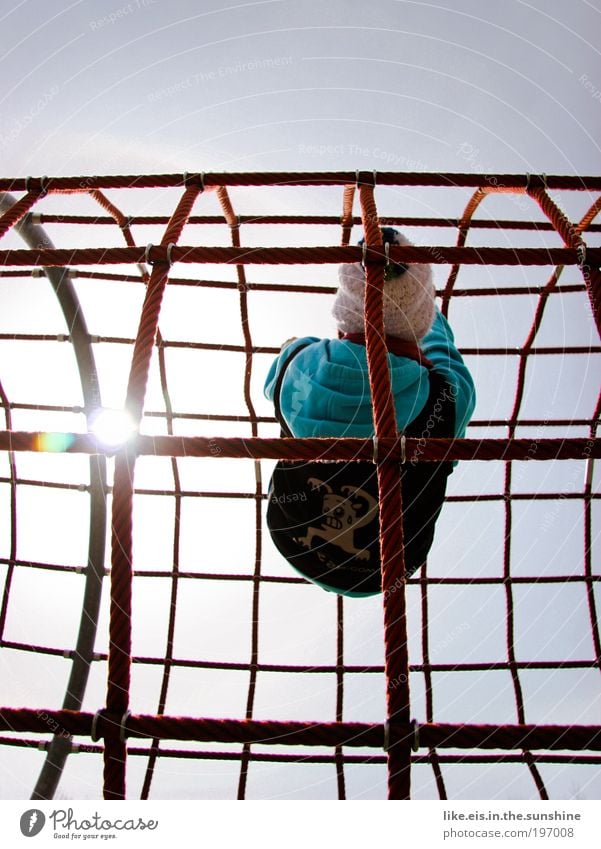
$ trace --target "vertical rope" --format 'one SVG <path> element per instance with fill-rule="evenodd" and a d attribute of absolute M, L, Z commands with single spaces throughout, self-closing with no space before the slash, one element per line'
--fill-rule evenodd
<path fill-rule="evenodd" d="M 597 665 L 601 668 L 601 642 L 598 617 L 595 598 L 592 557 L 592 503 L 593 461 L 589 457 L 587 464 L 584 491 L 584 570 L 592 640 Z M 594 415 L 594 423 L 590 429 L 591 440 L 596 438 L 597 424 L 601 415 L 601 396 L 600 394 Z"/>
<path fill-rule="evenodd" d="M 172 665 L 179 582 L 182 494 L 178 462 L 176 458 L 171 457 L 171 466 L 174 488 L 174 520 L 172 566 L 169 612 L 163 672 L 157 708 L 157 714 L 162 715 L 165 711 Z M 157 331 L 158 356 L 161 387 L 165 405 L 168 435 L 173 435 L 173 410 L 168 385 L 164 346 L 160 331 Z M 152 742 L 140 798 L 148 799 L 160 746 L 160 738 L 154 738 Z"/>
<path fill-rule="evenodd" d="M 255 553 L 253 575 L 252 617 L 249 683 L 245 716 L 248 721 L 253 718 L 256 690 L 259 647 L 260 588 L 262 563 L 262 505 L 263 491 L 261 465 L 259 461 L 255 461 L 255 491 L 254 495 L 255 511 Z M 245 350 L 245 369 L 243 387 L 244 398 L 251 422 L 251 433 L 254 438 L 258 435 L 257 417 L 251 395 L 251 384 L 253 361 L 253 344 L 250 329 L 248 310 L 248 288 L 244 264 L 237 264 L 237 271 L 241 326 L 243 334 Z M 241 247 L 239 221 L 234 211 L 227 189 L 223 186 L 216 191 L 226 221 L 230 228 L 232 246 Z M 250 743 L 245 743 L 242 752 L 237 797 L 240 801 L 245 798 L 250 763 L 251 747 Z"/>
<path fill-rule="evenodd" d="M 337 635 L 336 658 L 336 722 L 343 722 L 344 695 L 344 611 L 343 596 L 337 595 Z M 338 794 L 338 800 L 346 800 L 346 789 L 344 768 L 343 747 L 338 745 L 335 749 L 335 756 Z"/>
<path fill-rule="evenodd" d="M 337 595 L 337 609 L 336 684 L 336 722 L 343 722 L 344 700 L 344 611 L 343 596 Z M 341 245 L 348 245 L 353 224 L 353 206 L 356 189 L 355 185 L 344 186 L 341 222 Z M 338 746 L 335 750 L 336 771 L 338 796 L 339 800 L 346 800 L 346 787 L 344 767 L 343 747 Z"/>
<path fill-rule="evenodd" d="M 511 495 L 512 463 L 507 461 L 505 471 L 505 536 L 503 562 L 503 572 L 505 580 L 506 610 L 506 640 L 508 659 L 512 678 L 518 723 L 525 723 L 525 711 L 522 687 L 516 663 L 514 639 L 514 609 L 513 588 L 510 580 L 511 574 L 511 547 L 512 513 Z M 516 424 L 524 395 L 527 367 L 536 336 L 540 327 L 549 296 L 557 284 L 563 267 L 557 267 L 540 295 L 531 327 L 522 349 L 517 378 L 515 399 L 508 429 L 508 438 L 515 438 Z M 537 189 L 529 192 L 552 222 L 568 246 L 575 240 L 575 247 L 580 235 L 542 189 Z M 524 751 L 523 755 L 541 798 L 548 799 L 548 794 L 541 775 L 529 751 Z"/>
<path fill-rule="evenodd" d="M 388 791 L 390 799 L 410 799 L 410 764 L 411 750 L 404 729 L 408 728 L 410 716 L 407 632 L 400 471 L 398 464 L 385 458 L 378 458 L 377 466 L 380 514 L 380 540 L 384 613 L 385 667 L 389 745 L 388 750 Z M 369 249 L 382 244 L 373 186 L 363 184 L 359 187 L 362 217 L 367 248 L 366 267 L 365 324 L 367 354 L 376 439 L 397 436 L 396 418 L 392 395 L 384 333 L 383 310 L 384 264 L 370 258 Z"/>
<path fill-rule="evenodd" d="M 353 205 L 356 189 L 355 185 L 344 186 L 343 197 L 343 209 L 341 219 L 342 232 L 341 237 L 341 245 L 345 246 L 349 244 L 350 236 L 353 225 Z"/>
<path fill-rule="evenodd" d="M 515 656 L 514 609 L 513 590 L 511 582 L 511 552 L 512 518 L 511 487 L 512 465 L 511 461 L 506 461 L 504 498 L 505 516 L 503 565 L 503 575 L 505 584 L 506 604 L 506 643 L 508 662 L 512 679 L 518 724 L 525 724 L 525 713 L 523 693 Z M 534 761 L 531 752 L 524 750 L 523 755 L 538 791 L 541 799 L 549 798 L 539 770 Z"/>
<path fill-rule="evenodd" d="M 126 745 L 120 734 L 120 721 L 128 710 L 131 656 L 132 541 L 133 479 L 136 458 L 132 451 L 126 448 L 116 457 L 113 494 L 111 594 L 110 610 L 107 701 L 106 714 L 113 718 L 112 722 L 105 723 L 105 799 L 125 799 Z M 168 264 L 155 265 L 148 283 L 133 354 L 126 399 L 126 404 L 136 423 L 141 421 L 152 352 L 158 326 L 158 321 L 169 270 Z M 160 245 L 166 246 L 177 241 L 201 189 L 201 185 L 190 185 L 186 189 L 170 220 Z"/>
<path fill-rule="evenodd" d="M 157 709 L 159 715 L 164 714 L 171 675 L 178 592 L 181 512 L 182 502 L 181 485 L 177 458 L 171 457 L 171 466 L 174 488 L 174 519 L 172 573 L 170 593 L 170 601 L 163 671 Z M 165 352 L 162 337 L 157 325 L 156 340 L 161 388 L 165 405 L 167 431 L 169 435 L 173 435 L 173 410 L 168 385 Z M 127 246 L 136 246 L 130 227 L 130 219 L 99 190 L 92 190 L 88 193 L 111 215 L 120 228 Z M 141 795 L 141 799 L 148 799 L 160 748 L 160 738 L 153 738 L 150 748 Z M 147 285 L 150 277 L 144 266 L 139 266 L 141 278 Z"/>
<path fill-rule="evenodd" d="M 420 579 L 421 602 L 422 616 L 422 654 L 425 688 L 426 710 L 426 723 L 434 723 L 434 710 L 432 676 L 429 647 L 429 615 L 427 569 L 427 561 L 421 566 Z M 438 755 L 435 749 L 431 748 L 429 752 L 429 758 L 432 767 L 440 800 L 447 800 L 446 789 Z"/>
<path fill-rule="evenodd" d="M 575 226 L 543 189 L 532 189 L 527 192 L 538 204 L 563 240 L 565 245 L 576 249 L 584 247 L 582 233 L 594 218 L 601 208 L 601 199 L 598 198 L 579 223 Z M 564 270 L 564 266 L 557 266 L 540 295 L 530 331 L 522 349 L 523 353 L 520 359 L 515 398 L 508 431 L 509 438 L 515 438 L 516 425 L 524 394 L 527 365 L 537 334 L 540 328 L 548 299 Z M 517 669 L 515 665 L 515 653 L 513 647 L 513 591 L 509 580 L 506 584 L 506 598 L 508 614 L 507 625 L 507 637 L 512 676 L 517 704 L 518 722 L 525 723 L 525 714 L 522 690 Z M 509 497 L 505 499 L 506 522 L 506 535 L 504 576 L 508 577 L 510 573 L 511 515 L 512 508 Z M 524 751 L 524 757 L 542 799 L 548 799 L 548 794 L 539 771 L 529 751 Z M 511 461 L 506 466 L 505 489 L 508 496 L 511 490 Z M 592 623 L 596 618 L 593 595 L 589 593 L 589 609 Z M 586 552 L 590 550 L 586 539 L 587 513 L 585 503 L 585 570 L 587 562 Z"/>
<path fill-rule="evenodd" d="M 2 596 L 2 602 L 0 610 L 0 646 L 3 642 L 10 594 L 17 555 L 17 472 L 15 455 L 13 451 L 8 451 L 8 458 L 10 477 L 10 540 L 9 561 L 5 578 Z M 0 399 L 2 400 L 7 431 L 12 431 L 12 414 L 9 399 L 0 380 Z"/>

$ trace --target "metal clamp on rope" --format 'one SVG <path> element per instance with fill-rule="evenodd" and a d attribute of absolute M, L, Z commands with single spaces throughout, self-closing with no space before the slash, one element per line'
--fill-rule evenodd
<path fill-rule="evenodd" d="M 419 735 L 420 729 L 418 721 L 414 718 L 411 722 L 412 730 L 412 737 L 411 748 L 413 752 L 417 752 L 420 747 L 420 740 Z"/>
<path fill-rule="evenodd" d="M 44 176 L 40 177 L 40 187 L 39 191 L 41 197 L 47 194 L 48 188 L 47 181 L 48 183 L 48 178 L 45 174 Z M 30 181 L 33 179 L 30 175 L 25 178 L 25 192 L 36 191 L 36 190 L 30 187 Z"/>
<path fill-rule="evenodd" d="M 363 241 L 362 250 L 362 257 L 361 264 L 364 270 L 366 269 L 367 251 L 367 244 L 366 240 Z"/>
<path fill-rule="evenodd" d="M 200 191 L 204 192 L 205 188 L 204 179 L 204 172 L 197 172 L 192 175 L 188 172 L 186 170 L 183 174 L 183 182 L 186 188 L 190 186 L 195 184 L 200 186 Z"/>
<path fill-rule="evenodd" d="M 360 179 L 361 170 L 356 169 L 356 187 L 358 188 L 363 184 Z M 377 180 L 377 171 L 374 169 L 372 172 L 372 184 L 375 188 Z"/>
<path fill-rule="evenodd" d="M 102 735 L 98 733 L 98 722 L 103 716 L 105 710 L 101 710 L 96 712 L 92 720 L 90 735 L 92 741 L 97 742 L 100 740 Z"/>
<path fill-rule="evenodd" d="M 131 715 L 131 711 L 127 710 L 122 716 L 119 728 L 119 738 L 121 742 L 125 742 L 127 735 L 127 729 L 126 727 L 127 721 Z"/>
<path fill-rule="evenodd" d="M 541 188 L 546 191 L 548 187 L 547 182 L 547 176 L 544 172 L 539 175 L 535 175 L 540 178 L 542 184 Z M 534 175 L 527 173 L 526 176 L 526 185 L 525 189 L 526 193 L 529 193 L 531 188 L 530 184 L 531 180 Z"/>
<path fill-rule="evenodd" d="M 106 709 L 103 709 L 96 712 L 92 720 L 90 735 L 93 742 L 98 742 L 104 735 L 100 734 L 98 730 L 98 721 L 106 717 Z M 121 742 L 125 742 L 127 735 L 127 722 L 132 712 L 128 710 L 123 715 L 119 724 L 119 738 Z"/>
<path fill-rule="evenodd" d="M 167 254 L 166 261 L 159 260 L 155 260 L 151 259 L 150 254 L 152 250 L 155 246 L 151 243 L 146 246 L 145 253 L 145 263 L 148 265 L 154 266 L 158 264 L 168 264 L 170 267 L 172 264 L 172 251 L 175 246 L 175 243 L 170 243 L 167 247 Z"/>
<path fill-rule="evenodd" d="M 579 267 L 582 268 L 586 263 L 587 246 L 584 242 L 580 242 L 576 247 L 577 261 Z"/>
<path fill-rule="evenodd" d="M 419 722 L 414 718 L 411 722 L 411 732 L 409 738 L 412 752 L 416 752 L 420 749 L 419 728 Z M 384 724 L 384 736 L 383 747 L 384 751 L 388 752 L 392 745 L 390 731 L 390 724 L 388 720 Z"/>
<path fill-rule="evenodd" d="M 379 444 L 378 437 L 374 435 L 372 442 L 372 461 L 374 464 L 378 464 L 379 454 Z"/>
<path fill-rule="evenodd" d="M 406 437 L 403 432 L 400 437 L 401 456 L 400 461 L 401 466 L 406 463 Z"/>

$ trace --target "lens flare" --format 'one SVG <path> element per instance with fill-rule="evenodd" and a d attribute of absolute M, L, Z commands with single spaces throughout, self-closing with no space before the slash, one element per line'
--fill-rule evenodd
<path fill-rule="evenodd" d="M 130 414 L 126 410 L 119 409 L 101 408 L 91 416 L 89 429 L 101 444 L 109 448 L 116 449 L 126 444 L 136 431 L 136 425 Z"/>
<path fill-rule="evenodd" d="M 59 453 L 66 452 L 73 443 L 74 439 L 73 434 L 63 433 L 51 433 L 41 432 L 36 435 L 34 442 L 34 450 L 39 452 L 50 453 Z"/>

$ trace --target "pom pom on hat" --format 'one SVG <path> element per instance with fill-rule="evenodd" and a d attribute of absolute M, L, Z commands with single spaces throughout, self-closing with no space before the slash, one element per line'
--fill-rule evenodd
<path fill-rule="evenodd" d="M 384 285 L 383 300 L 385 334 L 415 343 L 423 338 L 432 326 L 435 313 L 435 289 L 432 279 L 431 266 L 424 264 L 399 265 L 393 264 Z M 339 287 L 332 312 L 341 333 L 364 333 L 365 270 L 360 263 L 339 266 Z M 381 229 L 383 241 L 395 245 L 413 245 L 410 241 L 395 229 L 386 227 Z"/>

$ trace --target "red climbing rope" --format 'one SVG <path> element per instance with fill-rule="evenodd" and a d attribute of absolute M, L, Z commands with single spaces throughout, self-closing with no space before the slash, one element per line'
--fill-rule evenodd
<path fill-rule="evenodd" d="M 167 244 L 144 248 L 134 247 L 16 250 L 0 251 L 0 264 L 7 266 L 44 266 L 95 265 L 126 264 L 149 262 L 155 265 L 169 265 L 174 262 L 212 264 L 286 265 L 361 262 L 364 256 L 362 248 L 349 246 L 281 247 L 254 247 L 250 252 L 248 248 L 220 247 L 175 246 L 169 253 Z M 579 253 L 573 248 L 508 248 L 486 247 L 479 248 L 436 246 L 427 247 L 394 245 L 390 247 L 389 260 L 395 263 L 411 263 L 426 262 L 435 264 L 458 263 L 462 264 L 519 266 L 578 265 L 580 261 Z M 373 247 L 367 250 L 367 260 L 385 265 L 386 257 L 382 249 Z M 601 260 L 601 248 L 590 248 L 587 252 L 588 262 L 598 264 Z"/>
<path fill-rule="evenodd" d="M 65 192 L 87 192 L 94 189 L 110 189 L 135 188 L 139 189 L 181 187 L 194 183 L 204 186 L 206 190 L 221 187 L 239 187 L 300 186 L 306 188 L 314 186 L 334 186 L 359 185 L 436 187 L 452 188 L 493 186 L 505 191 L 541 188 L 571 190 L 601 190 L 601 176 L 510 174 L 497 174 L 359 171 L 353 172 L 261 172 L 193 173 L 158 175 L 137 175 L 9 178 L 0 178 L 0 191 Z"/>
<path fill-rule="evenodd" d="M 373 409 L 379 496 L 380 544 L 384 614 L 385 669 L 387 706 L 387 734 L 386 745 L 389 761 L 389 799 L 410 799 L 410 746 L 407 733 L 400 730 L 409 726 L 410 716 L 409 679 L 406 610 L 406 600 L 402 585 L 405 578 L 402 515 L 401 482 L 401 470 L 399 462 L 382 453 L 382 440 L 387 437 L 394 439 L 397 434 L 396 416 L 393 400 L 384 330 L 383 303 L 384 265 L 370 261 L 370 247 L 381 247 L 382 239 L 372 187 L 360 185 L 359 189 L 366 247 L 365 256 L 366 283 L 365 308 L 366 349 Z"/>
<path fill-rule="evenodd" d="M 181 457 L 210 457 L 259 459 L 312 460 L 319 459 L 356 461 L 373 459 L 374 443 L 371 439 L 346 438 L 342 441 L 335 438 L 272 438 L 153 436 L 138 435 L 131 443 L 130 453 L 135 455 Z M 378 439 L 379 456 L 399 462 L 405 454 L 418 453 L 423 461 L 466 460 L 492 461 L 497 460 L 530 460 L 537 461 L 600 458 L 601 454 L 601 440 L 595 438 L 519 439 L 458 439 L 428 438 L 426 445 L 421 439 L 384 436 Z M 0 449 L 12 451 L 30 451 L 55 452 L 58 444 L 65 453 L 97 453 L 112 454 L 114 450 L 99 444 L 95 437 L 87 434 L 41 433 L 0 431 Z"/>
<path fill-rule="evenodd" d="M 121 718 L 128 712 L 131 653 L 132 530 L 134 455 L 126 449 L 116 459 L 113 492 L 111 595 L 110 641 L 106 713 L 115 718 Z M 155 266 L 148 283 L 133 355 L 126 398 L 126 406 L 136 424 L 141 421 L 151 356 L 157 332 L 161 304 L 168 277 L 169 263 L 160 263 Z M 125 798 L 125 738 L 115 730 L 120 727 L 114 722 L 106 726 L 113 731 L 105 739 L 105 799 Z M 201 189 L 199 185 L 191 185 L 185 191 L 171 219 L 161 242 L 165 247 L 177 241 Z"/>
<path fill-rule="evenodd" d="M 524 763 L 541 799 L 549 796 L 541 764 L 567 762 L 562 752 L 601 751 L 601 726 L 527 724 L 528 706 L 523 680 L 525 671 L 593 670 L 601 665 L 601 643 L 594 591 L 601 578 L 593 572 L 592 555 L 592 460 L 601 458 L 601 442 L 595 436 L 601 406 L 573 418 L 524 415 L 528 369 L 552 356 L 598 356 L 600 345 L 536 342 L 545 312 L 552 299 L 587 291 L 598 327 L 601 323 L 601 248 L 587 246 L 584 237 L 601 229 L 594 221 L 601 208 L 598 197 L 577 224 L 570 221 L 547 191 L 599 191 L 601 177 L 522 175 L 326 173 L 214 174 L 0 179 L 0 191 L 25 192 L 0 218 L 0 236 L 25 219 L 54 226 L 114 225 L 120 228 L 126 247 L 66 247 L 0 251 L 0 279 L 18 281 L 43 274 L 43 267 L 64 267 L 84 285 L 90 280 L 146 286 L 136 339 L 99 335 L 90 338 L 95 345 L 129 346 L 132 353 L 126 404 L 135 421 L 164 419 L 166 433 L 137 436 L 116 455 L 113 485 L 111 596 L 108 652 L 98 652 L 95 662 L 109 661 L 106 705 L 95 713 L 18 707 L 0 708 L 1 731 L 82 737 L 105 743 L 87 749 L 104 754 L 106 799 L 125 799 L 128 756 L 147 758 L 142 797 L 149 798 L 158 763 L 166 757 L 238 760 L 238 798 L 245 798 L 255 762 L 333 764 L 339 798 L 347 798 L 347 765 L 384 762 L 383 756 L 347 753 L 347 747 L 386 748 L 389 799 L 409 799 L 412 764 L 430 764 L 440 797 L 446 798 L 445 765 L 465 763 Z M 261 460 L 279 459 L 376 460 L 379 481 L 383 584 L 385 664 L 349 664 L 344 630 L 353 627 L 341 597 L 336 600 L 336 646 L 333 661 L 324 665 L 263 662 L 260 625 L 265 587 L 302 587 L 301 577 L 264 574 L 262 516 L 266 495 Z M 383 336 L 382 293 L 385 256 L 379 226 L 390 223 L 416 227 L 457 227 L 457 245 L 390 247 L 390 261 L 449 264 L 449 275 L 441 293 L 444 312 L 460 299 L 538 295 L 532 322 L 522 346 L 463 347 L 466 357 L 517 357 L 515 400 L 508 417 L 473 421 L 473 428 L 504 428 L 505 435 L 461 440 L 398 438 Z M 257 344 L 251 323 L 251 299 L 268 292 L 330 295 L 334 286 L 250 281 L 246 269 L 256 265 L 310 265 L 365 261 L 367 350 L 376 439 L 285 439 L 260 436 L 260 427 L 274 420 L 257 414 L 253 392 L 255 356 L 280 350 Z M 447 503 L 496 502 L 503 507 L 505 544 L 501 575 L 430 575 L 425 567 L 417 578 L 404 578 L 400 460 L 416 450 L 425 462 L 457 459 L 507 463 L 501 492 L 449 495 Z M 12 639 L 7 629 L 14 577 L 28 569 L 63 575 L 76 574 L 79 567 L 27 560 L 17 544 L 17 496 L 26 486 L 47 493 L 89 489 L 89 485 L 29 479 L 19 471 L 19 453 L 112 454 L 90 434 L 23 430 L 15 425 L 17 414 L 82 413 L 82 408 L 13 398 L 0 384 L 6 431 L 0 431 L 0 450 L 8 452 L 8 474 L 0 483 L 10 488 L 10 545 L 0 563 L 7 567 L 0 618 L 0 647 L 45 657 L 73 658 L 73 650 Z M 182 585 L 219 580 L 231 588 L 246 582 L 252 592 L 249 654 L 241 661 L 187 659 L 176 653 L 175 630 Z M 437 663 L 430 638 L 432 587 L 493 587 L 505 593 L 505 659 L 483 662 Z M 533 585 L 582 588 L 586 601 L 593 655 L 559 660 L 525 659 L 517 652 L 516 590 Z M 517 504 L 545 500 L 583 505 L 583 569 L 577 574 L 515 575 L 512 532 Z M 207 564 L 198 569 L 182 568 L 181 548 L 186 499 L 244 499 L 254 504 L 253 568 L 225 574 Z M 239 354 L 244 361 L 240 385 L 245 413 L 241 415 L 176 409 L 168 382 L 169 350 Z M 167 284 L 195 290 L 230 289 L 238 293 L 240 343 L 169 339 L 158 328 Z M 512 679 L 516 724 L 436 723 L 436 674 L 504 672 Z M 258 721 L 257 694 L 262 675 L 332 675 L 336 683 L 335 722 Z M 247 675 L 248 688 L 241 719 L 165 715 L 174 670 L 199 669 Z M 340 215 L 237 215 L 228 189 L 243 187 L 321 187 L 336 194 Z M 376 185 L 475 189 L 461 217 L 452 219 L 377 215 Z M 137 497 L 159 495 L 173 499 L 172 563 L 164 571 L 135 564 L 133 510 Z M 132 585 L 137 577 L 168 580 L 170 601 L 163 657 L 132 654 Z M 254 464 L 254 485 L 237 492 L 184 489 L 179 460 L 191 458 L 246 459 Z M 512 462 L 516 461 L 583 460 L 588 470 L 581 492 L 516 491 Z M 240 227 L 253 224 L 325 224 L 339 227 L 339 246 L 245 247 Z M 349 675 L 383 675 L 386 683 L 386 716 L 378 723 L 345 722 Z M 545 285 L 457 286 L 463 265 L 556 267 Z M 155 187 L 184 189 L 173 215 L 127 215 L 106 191 Z M 470 231 L 492 227 L 557 234 L 564 247 L 467 247 Z M 520 194 L 544 220 L 473 220 L 478 208 L 498 193 Z M 131 713 L 131 665 L 162 670 L 155 715 Z M 90 196 L 106 216 L 60 215 L 32 212 L 46 195 Z M 409 662 L 405 587 L 420 587 L 422 620 L 422 662 Z M 170 457 L 172 484 L 160 490 L 135 484 L 134 472 L 139 457 Z M 235 265 L 235 281 L 170 276 L 173 263 Z M 177 431 L 178 422 L 245 423 L 249 436 L 185 436 Z M 208 225 L 228 227 L 231 246 L 205 246 L 197 237 L 182 238 L 185 226 Z M 69 334 L 29 333 L 22 327 L 0 335 L 0 341 L 44 345 L 70 344 Z M 240 744 L 237 752 L 166 749 L 163 740 Z M 425 722 L 412 722 L 409 683 L 421 675 L 425 684 Z M 147 409 L 146 394 L 155 350 L 164 410 Z M 255 746 L 327 746 L 332 755 L 281 754 Z M 220 205 L 221 215 L 191 215 L 199 196 L 210 189 Z M 160 243 L 142 247 L 134 237 L 132 227 L 165 226 Z M 366 251 L 351 245 L 351 228 L 361 222 L 366 236 Z M 573 754 L 570 763 L 599 764 L 597 755 Z M 558 282 L 570 266 L 578 270 L 583 281 Z M 128 745 L 129 738 L 148 738 L 151 747 L 143 750 Z M 0 746 L 31 745 L 31 741 L 2 737 Z M 525 427 L 540 429 L 533 439 L 520 435 Z M 129 266 L 129 274 L 106 268 L 120 263 Z M 448 748 L 467 750 L 463 755 L 439 753 Z M 352 209 L 358 194 L 362 216 Z M 492 754 L 473 754 L 469 750 L 498 750 Z"/>

